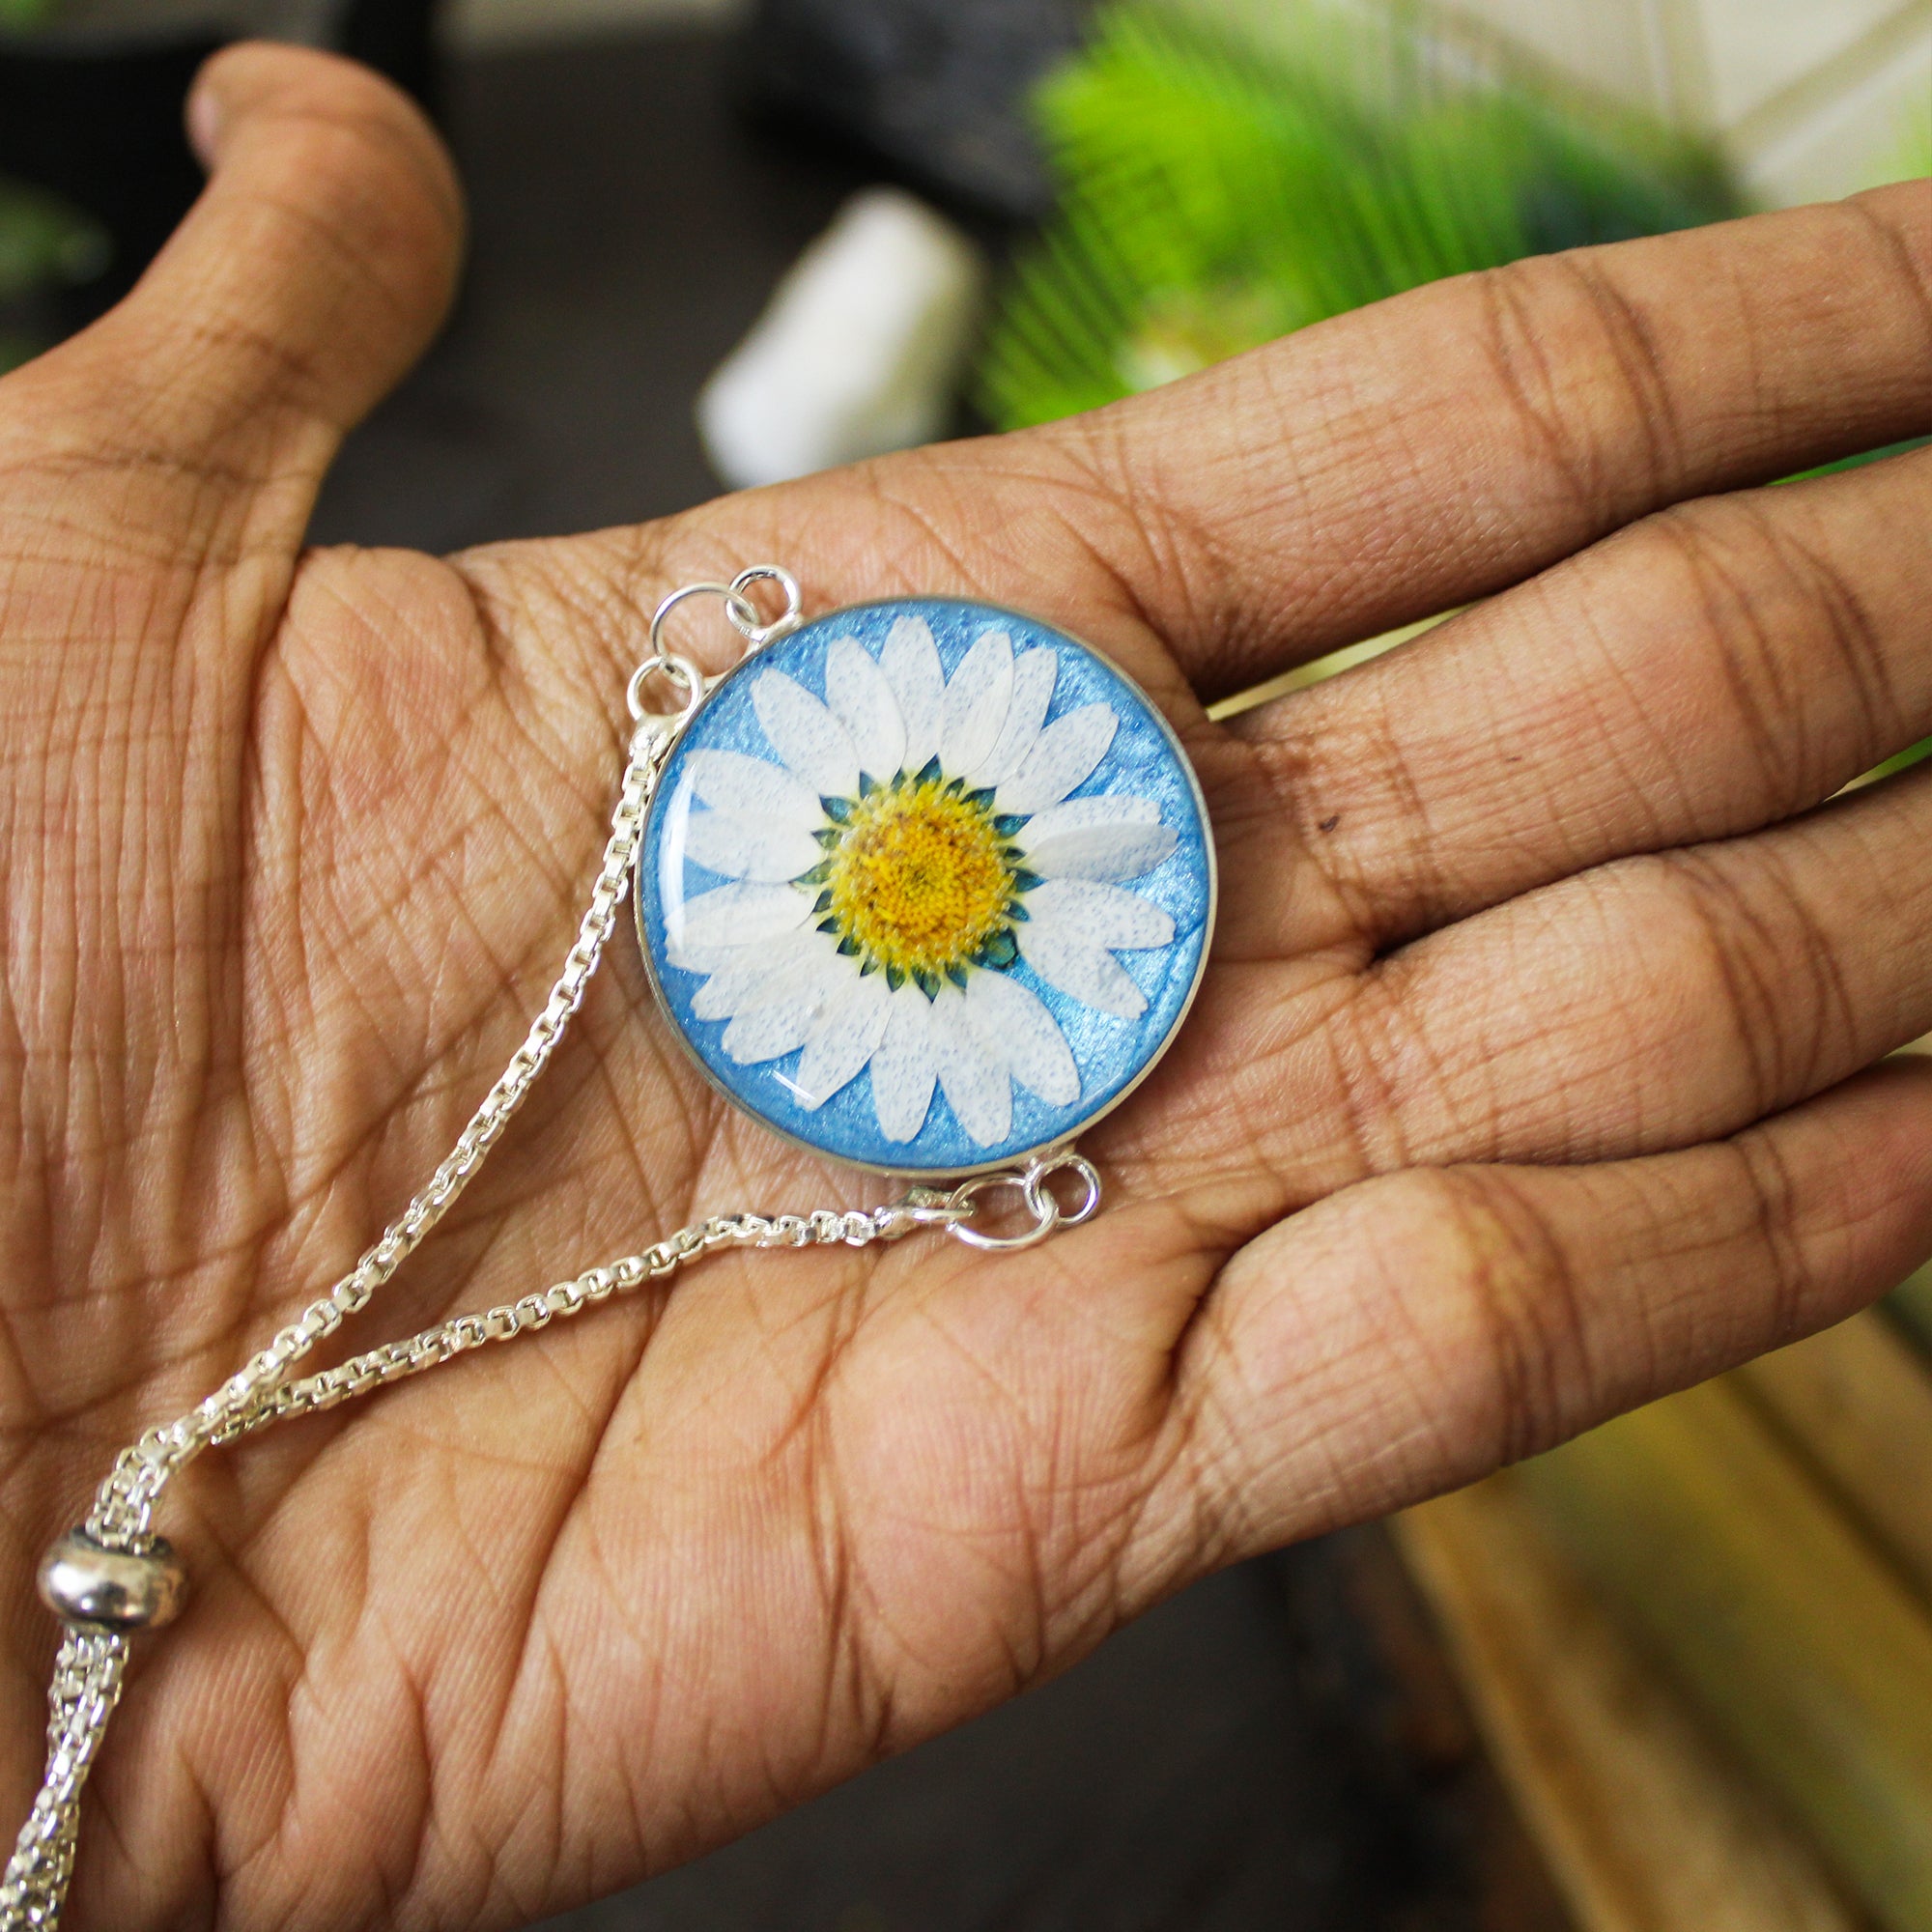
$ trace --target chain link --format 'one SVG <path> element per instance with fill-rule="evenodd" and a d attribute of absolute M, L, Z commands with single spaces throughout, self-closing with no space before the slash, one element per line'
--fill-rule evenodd
<path fill-rule="evenodd" d="M 934 1227 L 981 1248 L 1018 1249 L 1089 1217 L 1099 1203 L 1100 1179 L 1090 1163 L 1067 1148 L 1038 1155 L 1023 1169 L 978 1176 L 946 1192 L 916 1186 L 897 1202 L 868 1210 L 717 1216 L 677 1231 L 647 1249 L 510 1303 L 454 1318 L 310 1376 L 290 1378 L 291 1368 L 369 1302 L 453 1206 L 515 1116 L 580 1007 L 628 893 L 651 799 L 667 759 L 701 694 L 701 680 L 688 662 L 657 653 L 654 648 L 628 694 L 636 722 L 611 831 L 575 943 L 530 1031 L 430 1179 L 351 1270 L 195 1408 L 124 1450 L 98 1492 L 84 1533 L 108 1551 L 149 1555 L 161 1548 L 152 1529 L 155 1505 L 171 1477 L 209 1447 L 234 1441 L 282 1419 L 328 1409 L 491 1343 L 504 1342 L 672 1273 L 719 1249 L 872 1244 Z M 57 1657 L 51 1687 L 44 1778 L 0 1882 L 0 1932 L 55 1932 L 73 1864 L 80 1794 L 122 1690 L 129 1643 L 127 1632 L 70 1621 Z M 727 599 L 727 612 L 754 649 L 797 621 L 798 586 L 776 566 L 757 566 L 717 590 Z M 980 1195 L 1001 1187 L 1017 1189 L 1031 1221 L 1021 1232 L 1003 1236 L 971 1226 Z M 747 627 L 745 588 L 770 577 L 786 591 L 787 611 L 772 625 Z M 689 689 L 680 713 L 642 711 L 640 688 L 647 675 L 667 668 Z M 1047 1181 L 1070 1170 L 1083 1191 L 1073 1212 L 1063 1209 Z"/>
<path fill-rule="evenodd" d="M 660 1280 L 724 1247 L 775 1248 L 840 1244 L 856 1247 L 897 1239 L 921 1227 L 958 1227 L 971 1214 L 971 1207 L 948 1199 L 932 1203 L 901 1201 L 870 1210 L 817 1210 L 809 1214 L 767 1217 L 752 1213 L 717 1217 L 681 1229 L 650 1248 L 508 1304 L 453 1318 L 407 1339 L 381 1346 L 323 1373 L 277 1385 L 266 1404 L 231 1423 L 217 1440 L 229 1441 L 286 1417 L 319 1411 L 441 1364 L 466 1351 L 538 1329 L 653 1280 Z"/>

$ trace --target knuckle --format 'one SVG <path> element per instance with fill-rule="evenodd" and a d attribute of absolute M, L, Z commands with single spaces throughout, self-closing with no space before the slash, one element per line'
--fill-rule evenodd
<path fill-rule="evenodd" d="M 1379 878 L 1390 872 L 1418 873 L 1411 890 L 1426 897 L 1435 884 L 1428 796 L 1419 780 L 1403 718 L 1385 702 L 1370 701 L 1336 707 L 1319 688 L 1303 695 L 1311 701 L 1286 707 L 1266 737 L 1247 740 L 1243 747 L 1251 773 L 1269 806 L 1271 822 L 1293 826 L 1296 841 L 1365 929 L 1371 925 Z"/>
<path fill-rule="evenodd" d="M 1224 500 L 1206 512 L 1167 473 L 1172 445 L 1151 431 L 1146 403 L 1086 412 L 1022 433 L 1032 455 L 1028 484 L 1081 564 L 1096 573 L 1115 608 L 1147 632 L 1169 637 L 1214 639 L 1217 684 L 1236 684 L 1267 659 L 1267 628 L 1240 596 L 1241 565 L 1227 533 L 1239 519 Z"/>
<path fill-rule="evenodd" d="M 1764 1331 L 1768 1337 L 1787 1337 L 1803 1327 L 1803 1312 L 1809 1296 L 1812 1276 L 1799 1230 L 1800 1191 L 1781 1158 L 1776 1137 L 1763 1133 L 1747 1133 L 1730 1143 L 1742 1174 L 1753 1238 L 1752 1245 L 1763 1265 L 1761 1293 L 1768 1304 Z"/>
<path fill-rule="evenodd" d="M 1805 542 L 1792 517 L 1753 497 L 1731 497 L 1675 506 L 1648 518 L 1626 534 L 1634 572 L 1677 584 L 1702 652 L 1716 668 L 1716 681 L 1769 799 L 1792 807 L 1814 802 L 1835 786 L 1844 749 L 1813 694 L 1828 680 L 1850 695 L 1856 713 L 1856 732 L 1862 744 L 1886 745 L 1906 728 L 1906 703 L 1893 679 L 1879 627 L 1858 586 L 1826 547 Z"/>
<path fill-rule="evenodd" d="M 1686 935 L 1686 948 L 1698 962 L 1693 978 L 1703 990 L 1699 1004 L 1714 1006 L 1730 1036 L 1734 1060 L 1744 1068 L 1748 1103 L 1754 1112 L 1764 1112 L 1784 1083 L 1789 1029 L 1779 1023 L 1783 977 L 1778 935 L 1724 864 L 1712 854 L 1685 853 L 1658 860 L 1666 897 L 1673 899 Z"/>
<path fill-rule="evenodd" d="M 1353 1165 L 1352 1177 L 1396 1175 L 1420 1161 L 1499 1158 L 1509 1129 L 1510 1096 L 1501 1083 L 1484 1020 L 1491 990 L 1486 984 L 1435 978 L 1429 963 L 1400 953 L 1380 958 L 1355 980 L 1351 997 L 1325 1020 L 1343 1148 Z"/>
<path fill-rule="evenodd" d="M 1776 848 L 1758 845 L 1743 861 L 1722 848 L 1683 851 L 1655 860 L 1702 964 L 1697 976 L 1707 999 L 1720 1010 L 1731 1034 L 1735 1060 L 1745 1069 L 1747 1102 L 1755 1118 L 1803 1097 L 1827 1083 L 1832 1067 L 1854 1050 L 1859 1033 L 1855 1003 L 1844 977 L 1837 948 L 1791 867 Z"/>
<path fill-rule="evenodd" d="M 1404 1132 L 1406 1119 L 1421 1113 L 1425 1093 L 1431 1104 L 1441 1099 L 1440 1074 L 1396 983 L 1402 969 L 1388 962 L 1357 981 L 1357 990 L 1323 1030 L 1330 1060 L 1336 1120 L 1332 1131 L 1351 1178 L 1384 1176 L 1406 1167 L 1410 1155 Z"/>
<path fill-rule="evenodd" d="M 1391 1229 L 1408 1226 L 1417 1252 L 1432 1257 L 1423 1292 L 1435 1306 L 1417 1321 L 1436 1338 L 1450 1382 L 1463 1380 L 1465 1363 L 1476 1373 L 1471 1406 L 1488 1431 L 1481 1466 L 1511 1463 L 1560 1440 L 1596 1406 L 1599 1381 L 1577 1264 L 1569 1245 L 1508 1169 L 1465 1166 L 1432 1170 L 1412 1169 L 1385 1183 Z"/>
<path fill-rule="evenodd" d="M 1525 445 L 1545 458 L 1559 485 L 1594 526 L 1614 526 L 1634 499 L 1650 500 L 1683 470 L 1685 440 L 1678 403 L 1656 332 L 1641 306 L 1622 291 L 1589 252 L 1579 251 L 1508 264 L 1477 277 L 1479 333 L 1506 405 L 1521 428 Z"/>
<path fill-rule="evenodd" d="M 1932 225 L 1927 225 L 1923 184 L 1906 182 L 1851 197 L 1832 208 L 1832 214 L 1857 226 L 1861 241 L 1876 262 L 1881 282 L 1916 321 L 1923 344 L 1932 349 Z"/>

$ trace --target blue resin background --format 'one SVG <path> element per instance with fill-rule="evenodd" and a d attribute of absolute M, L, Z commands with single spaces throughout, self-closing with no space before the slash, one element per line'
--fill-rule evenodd
<path fill-rule="evenodd" d="M 813 620 L 739 667 L 715 689 L 667 763 L 637 868 L 639 919 L 649 969 L 672 1020 L 710 1077 L 745 1108 L 782 1134 L 841 1160 L 898 1174 L 944 1175 L 1005 1164 L 1032 1150 L 1065 1140 L 1103 1111 L 1155 1061 L 1187 1009 L 1210 935 L 1212 893 L 1211 836 L 1191 772 L 1163 720 L 1137 688 L 1095 654 L 1052 627 L 996 606 L 924 598 L 849 607 Z M 737 1065 L 722 1048 L 726 1022 L 696 1019 L 690 1004 L 706 976 L 668 965 L 664 908 L 729 883 L 688 859 L 672 862 L 684 841 L 665 836 L 693 807 L 688 758 L 695 749 L 733 750 L 778 762 L 751 703 L 752 681 L 761 669 L 779 668 L 823 698 L 825 656 L 834 639 L 852 635 L 876 659 L 894 623 L 912 614 L 930 625 L 948 679 L 973 643 L 988 630 L 1007 630 L 1016 653 L 1035 647 L 1054 648 L 1060 663 L 1046 721 L 1096 699 L 1113 705 L 1120 723 L 1106 757 L 1070 797 L 1122 793 L 1151 799 L 1179 837 L 1176 850 L 1156 869 L 1119 884 L 1168 911 L 1177 932 L 1168 948 L 1113 952 L 1148 999 L 1147 1010 L 1131 1021 L 1099 1011 L 1056 991 L 1021 961 L 1010 972 L 1041 1000 L 1066 1038 L 1081 1075 L 1082 1096 L 1069 1107 L 1050 1107 L 1014 1083 L 1012 1131 L 1007 1141 L 982 1149 L 966 1134 L 937 1085 L 921 1132 L 909 1143 L 888 1141 L 874 1115 L 868 1068 L 816 1111 L 800 1106 L 788 1083 L 803 1049 L 755 1065 Z"/>

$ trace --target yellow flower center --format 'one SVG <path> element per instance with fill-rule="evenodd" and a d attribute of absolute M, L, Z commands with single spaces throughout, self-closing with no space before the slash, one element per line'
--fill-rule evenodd
<path fill-rule="evenodd" d="M 860 956 L 864 971 L 884 969 L 895 987 L 910 977 L 934 993 L 943 975 L 962 980 L 967 963 L 1007 964 L 1012 956 L 1009 929 L 1017 892 L 1025 881 L 982 794 L 967 794 L 959 781 L 946 781 L 929 767 L 916 778 L 902 777 L 833 810 L 840 822 L 826 834 L 829 855 L 813 875 L 821 882 L 821 929 L 838 933 L 841 952 Z"/>

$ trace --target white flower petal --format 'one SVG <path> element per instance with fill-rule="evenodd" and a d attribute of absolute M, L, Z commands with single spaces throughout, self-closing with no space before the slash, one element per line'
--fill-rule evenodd
<path fill-rule="evenodd" d="M 1000 781 L 996 803 L 999 813 L 1033 813 L 1057 803 L 1091 775 L 1108 750 L 1119 724 L 1113 708 L 1102 701 L 1079 707 L 1048 724 L 1012 776 Z"/>
<path fill-rule="evenodd" d="M 1119 880 L 1138 877 L 1165 861 L 1178 843 L 1178 834 L 1160 824 L 1160 808 L 1154 800 L 1124 794 L 1104 794 L 1066 800 L 1032 815 L 1014 838 L 1022 866 L 1043 877 L 1063 876 Z"/>
<path fill-rule="evenodd" d="M 915 1138 L 923 1123 L 931 1102 L 936 1076 L 927 997 L 909 983 L 890 998 L 882 1038 L 870 1062 L 874 1108 L 880 1128 L 889 1140 L 904 1143 Z"/>
<path fill-rule="evenodd" d="M 1057 657 L 1050 649 L 1033 649 L 1015 659 L 1012 687 L 1006 717 L 999 735 L 984 758 L 964 776 L 975 789 L 995 783 L 1013 773 L 1032 751 L 1039 735 L 1057 677 Z"/>
<path fill-rule="evenodd" d="M 1063 992 L 1103 1011 L 1133 1018 L 1146 1009 L 1146 1001 L 1136 984 L 1113 957 L 1111 949 L 1155 947 L 1172 942 L 1174 922 L 1164 910 L 1121 888 L 1089 880 L 1051 879 L 1027 894 L 1023 902 L 1029 918 L 1014 928 L 1020 952 L 1035 971 Z"/>
<path fill-rule="evenodd" d="M 1134 879 L 1152 870 L 1169 857 L 1178 845 L 1179 834 L 1166 825 L 1100 824 L 1065 830 L 1029 847 L 1023 861 L 1025 867 L 1043 878 L 1067 878 L 1105 881 Z"/>
<path fill-rule="evenodd" d="M 905 747 L 905 726 L 891 685 L 879 664 L 854 637 L 837 639 L 829 647 L 826 664 L 826 701 L 845 729 L 857 753 L 862 769 L 878 781 L 888 781 L 902 768 Z"/>
<path fill-rule="evenodd" d="M 1141 949 L 1162 947 L 1173 942 L 1175 927 L 1169 913 L 1139 895 L 1111 884 L 1080 879 L 1054 879 L 1032 890 L 1022 899 L 1030 923 L 1047 925 L 1084 943 L 1109 949 Z"/>
<path fill-rule="evenodd" d="M 1019 836 L 1022 842 L 1042 840 L 1065 832 L 1100 825 L 1150 825 L 1159 822 L 1160 809 L 1156 801 L 1129 794 L 1107 793 L 1072 799 L 1046 808 L 1033 815 Z"/>
<path fill-rule="evenodd" d="M 1002 1060 L 1013 1078 L 1049 1105 L 1065 1106 L 1078 1099 L 1081 1090 L 1079 1071 L 1063 1033 L 1034 992 L 1004 973 L 982 970 L 971 973 L 964 997 L 967 1019 L 983 1046 Z"/>
<path fill-rule="evenodd" d="M 750 946 L 722 945 L 668 949 L 667 959 L 668 964 L 684 972 L 712 976 L 737 969 L 764 956 L 768 947 L 761 945 Z"/>
<path fill-rule="evenodd" d="M 967 1017 L 965 995 L 950 985 L 941 989 L 930 1009 L 929 1030 L 939 1081 L 954 1116 L 978 1147 L 986 1148 L 1006 1139 L 1011 1129 L 1011 1083 L 1003 1053 L 987 1048 Z"/>
<path fill-rule="evenodd" d="M 848 797 L 857 793 L 860 762 L 849 734 L 825 704 L 782 671 L 767 670 L 757 676 L 752 687 L 753 705 L 769 740 L 793 774 L 820 797 Z"/>
<path fill-rule="evenodd" d="M 903 617 L 894 623 L 878 662 L 893 690 L 906 733 L 901 761 L 906 772 L 917 772 L 938 752 L 944 713 L 944 674 L 933 635 L 923 618 Z"/>
<path fill-rule="evenodd" d="M 810 832 L 825 822 L 817 794 L 779 764 L 740 753 L 695 749 L 685 760 L 694 791 L 705 804 L 752 820 L 781 822 Z"/>
<path fill-rule="evenodd" d="M 807 1109 L 815 1109 L 833 1097 L 863 1070 L 878 1047 L 888 1017 L 890 998 L 883 975 L 875 974 L 860 978 L 855 974 L 833 983 L 792 1079 L 793 1094 Z"/>
<path fill-rule="evenodd" d="M 1048 983 L 1083 1004 L 1124 1018 L 1136 1017 L 1145 1010 L 1146 1001 L 1137 985 L 1107 951 L 1063 932 L 1029 925 L 1022 927 L 1021 952 L 1028 964 Z"/>
<path fill-rule="evenodd" d="M 942 768 L 950 778 L 959 776 L 976 769 L 987 757 L 1005 726 L 1012 692 L 1013 661 L 1009 636 L 1004 631 L 989 631 L 977 639 L 954 671 L 946 689 L 940 754 Z"/>
<path fill-rule="evenodd" d="M 690 962 L 695 970 L 712 970 L 696 964 L 697 960 L 721 950 L 740 948 L 773 940 L 803 925 L 814 901 L 814 895 L 784 885 L 736 881 L 666 908 L 667 946 L 671 964 L 680 967 Z"/>
<path fill-rule="evenodd" d="M 771 941 L 733 950 L 736 955 L 713 974 L 692 998 L 692 1011 L 698 1020 L 720 1020 L 792 997 L 824 975 L 833 941 L 809 927 Z"/>
<path fill-rule="evenodd" d="M 767 882 L 785 882 L 815 867 L 824 855 L 817 841 L 802 827 L 778 819 L 755 821 L 728 812 L 714 810 L 690 812 L 684 826 L 684 855 L 696 864 L 727 877 Z"/>
<path fill-rule="evenodd" d="M 761 1007 L 735 1017 L 724 1034 L 722 1043 L 725 1052 L 740 1065 L 754 1065 L 782 1056 L 803 1044 L 816 1021 L 824 999 L 823 986 L 814 986 L 810 991 L 791 999 Z"/>

